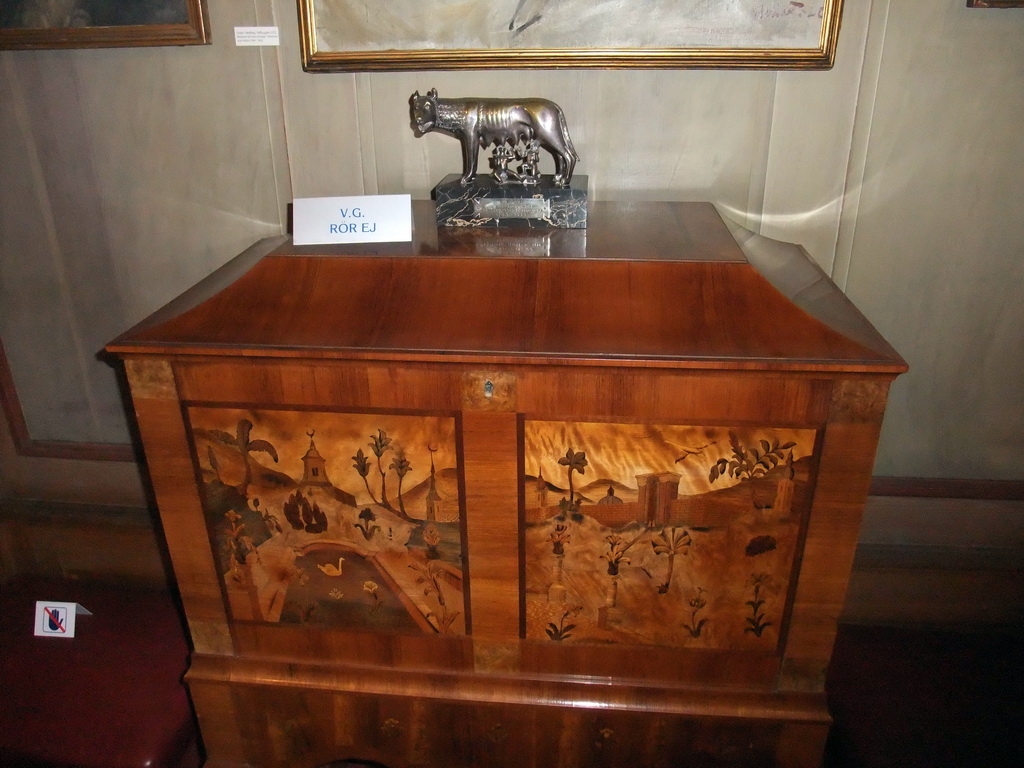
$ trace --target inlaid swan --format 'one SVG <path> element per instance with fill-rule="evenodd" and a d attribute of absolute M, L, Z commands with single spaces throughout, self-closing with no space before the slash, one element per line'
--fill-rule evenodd
<path fill-rule="evenodd" d="M 318 564 L 318 568 L 326 575 L 330 577 L 338 577 L 342 575 L 342 564 L 345 558 L 340 556 L 336 567 L 331 564 Z"/>

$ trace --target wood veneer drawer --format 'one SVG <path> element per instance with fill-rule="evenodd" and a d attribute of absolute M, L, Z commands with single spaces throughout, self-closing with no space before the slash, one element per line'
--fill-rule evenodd
<path fill-rule="evenodd" d="M 396 696 L 379 696 L 232 684 L 230 694 L 234 712 L 205 711 L 204 702 L 216 686 L 191 681 L 205 734 L 241 733 L 237 763 L 270 768 L 315 768 L 335 761 L 351 759 L 376 761 L 392 768 L 670 768 L 677 766 L 736 768 L 802 767 L 804 763 L 779 755 L 794 724 L 772 719 L 680 716 L 587 708 L 455 703 Z M 796 725 L 824 736 L 825 722 L 800 723 Z M 215 745 L 220 761 L 209 765 L 230 765 L 224 745 Z"/>
<path fill-rule="evenodd" d="M 271 360 L 242 358 L 222 360 L 183 359 L 173 363 L 178 395 L 182 400 L 302 407 L 413 409 L 430 411 L 475 410 L 517 411 L 538 418 L 618 418 L 799 425 L 814 426 L 825 421 L 832 384 L 828 375 L 782 375 L 755 371 L 707 372 L 607 365 L 523 365 L 510 361 L 492 364 L 341 361 L 319 360 Z M 484 401 L 474 390 L 489 380 L 500 385 L 493 400 Z"/>

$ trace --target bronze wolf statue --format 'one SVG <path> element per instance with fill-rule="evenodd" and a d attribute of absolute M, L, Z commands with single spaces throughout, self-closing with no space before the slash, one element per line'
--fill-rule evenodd
<path fill-rule="evenodd" d="M 436 89 L 431 89 L 424 97 L 416 91 L 410 99 L 412 121 L 417 132 L 423 134 L 435 130 L 451 135 L 460 140 L 462 146 L 463 162 L 462 184 L 467 185 L 476 176 L 479 148 L 506 144 L 513 147 L 520 143 L 535 140 L 554 157 L 556 168 L 554 183 L 559 186 L 568 186 L 578 158 L 572 144 L 561 108 L 553 102 L 539 98 L 517 99 L 474 98 L 443 99 L 438 97 Z"/>

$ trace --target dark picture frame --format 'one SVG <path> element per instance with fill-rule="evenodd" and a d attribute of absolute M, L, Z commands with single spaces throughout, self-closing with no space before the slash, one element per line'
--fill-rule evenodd
<path fill-rule="evenodd" d="M 80 0 L 0 0 L 0 50 L 14 50 L 197 45 L 210 44 L 209 25 L 206 0 Z"/>
<path fill-rule="evenodd" d="M 967 0 L 967 7 L 972 8 L 1024 8 L 1024 0 Z"/>

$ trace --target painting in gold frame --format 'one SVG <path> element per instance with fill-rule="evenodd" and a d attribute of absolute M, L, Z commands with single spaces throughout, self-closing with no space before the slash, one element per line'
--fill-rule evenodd
<path fill-rule="evenodd" d="M 303 69 L 309 71 L 481 69 L 490 68 L 709 68 L 828 69 L 834 61 L 842 10 L 842 0 L 738 0 L 732 3 L 708 3 L 701 0 L 494 0 L 483 4 L 475 0 L 393 0 L 385 5 L 372 0 L 298 0 Z"/>
<path fill-rule="evenodd" d="M 158 46 L 208 44 L 210 40 L 206 0 L 0 0 L 0 49 L 45 49 Z"/>

